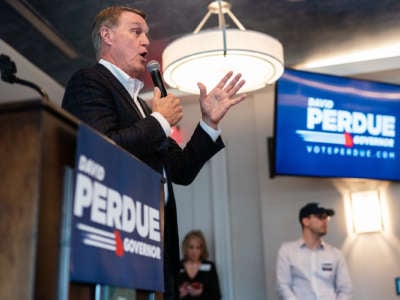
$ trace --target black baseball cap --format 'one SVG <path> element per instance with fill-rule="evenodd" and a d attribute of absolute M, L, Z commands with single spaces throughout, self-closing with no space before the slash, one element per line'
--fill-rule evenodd
<path fill-rule="evenodd" d="M 299 219 L 300 223 L 302 223 L 302 219 L 308 217 L 313 214 L 314 215 L 320 215 L 325 214 L 328 216 L 333 216 L 335 213 L 333 209 L 329 209 L 319 206 L 319 203 L 308 203 L 300 209 L 299 214 Z"/>

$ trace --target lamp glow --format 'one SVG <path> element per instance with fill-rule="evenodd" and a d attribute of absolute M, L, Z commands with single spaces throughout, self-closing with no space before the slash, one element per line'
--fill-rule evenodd
<path fill-rule="evenodd" d="M 274 82 L 282 75 L 284 70 L 283 61 L 283 48 L 280 42 L 271 36 L 255 31 L 246 30 L 231 13 L 229 4 L 223 1 L 215 1 L 209 5 L 209 12 L 192 35 L 188 35 L 176 40 L 167 46 L 163 52 L 162 56 L 164 81 L 170 86 L 189 93 L 198 94 L 199 90 L 197 86 L 198 81 L 206 85 L 208 91 L 215 86 L 218 82 L 227 72 L 232 70 L 236 73 L 241 73 L 246 82 L 240 92 L 254 91 Z M 218 13 L 220 17 L 224 14 L 231 16 L 240 29 L 225 29 L 223 25 L 219 30 L 210 30 L 198 32 L 211 13 Z"/>
<path fill-rule="evenodd" d="M 355 233 L 381 232 L 383 230 L 382 217 L 382 210 L 379 195 L 377 191 L 364 191 L 362 192 L 356 192 L 351 194 L 351 207 L 352 213 L 353 229 Z"/>

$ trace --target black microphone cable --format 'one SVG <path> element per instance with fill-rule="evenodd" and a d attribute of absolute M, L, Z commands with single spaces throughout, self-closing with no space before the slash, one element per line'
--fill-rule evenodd
<path fill-rule="evenodd" d="M 12 83 L 10 84 L 16 83 L 24 85 L 34 89 L 35 90 L 39 93 L 46 102 L 50 102 L 49 98 L 46 92 L 40 87 L 32 82 L 16 77 L 15 74 L 17 71 L 15 63 L 7 56 L 3 54 L 0 54 L 0 63 L 1 79 L 5 82 Z"/>

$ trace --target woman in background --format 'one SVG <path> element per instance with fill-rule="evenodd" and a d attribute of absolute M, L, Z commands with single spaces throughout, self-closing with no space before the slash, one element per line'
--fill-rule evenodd
<path fill-rule="evenodd" d="M 206 242 L 203 233 L 199 230 L 192 230 L 185 237 L 182 244 L 183 259 L 181 263 L 180 269 L 177 280 L 177 285 L 179 288 L 179 295 L 178 299 L 188 300 L 192 299 L 201 300 L 216 300 L 221 299 L 221 295 L 217 273 L 214 263 L 208 260 L 208 252 Z"/>

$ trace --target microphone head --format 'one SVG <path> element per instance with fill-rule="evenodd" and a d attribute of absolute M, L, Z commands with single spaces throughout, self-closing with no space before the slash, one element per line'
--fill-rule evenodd
<path fill-rule="evenodd" d="M 155 60 L 152 60 L 148 62 L 147 67 L 148 72 L 158 71 L 160 70 L 160 66 L 159 62 Z"/>

